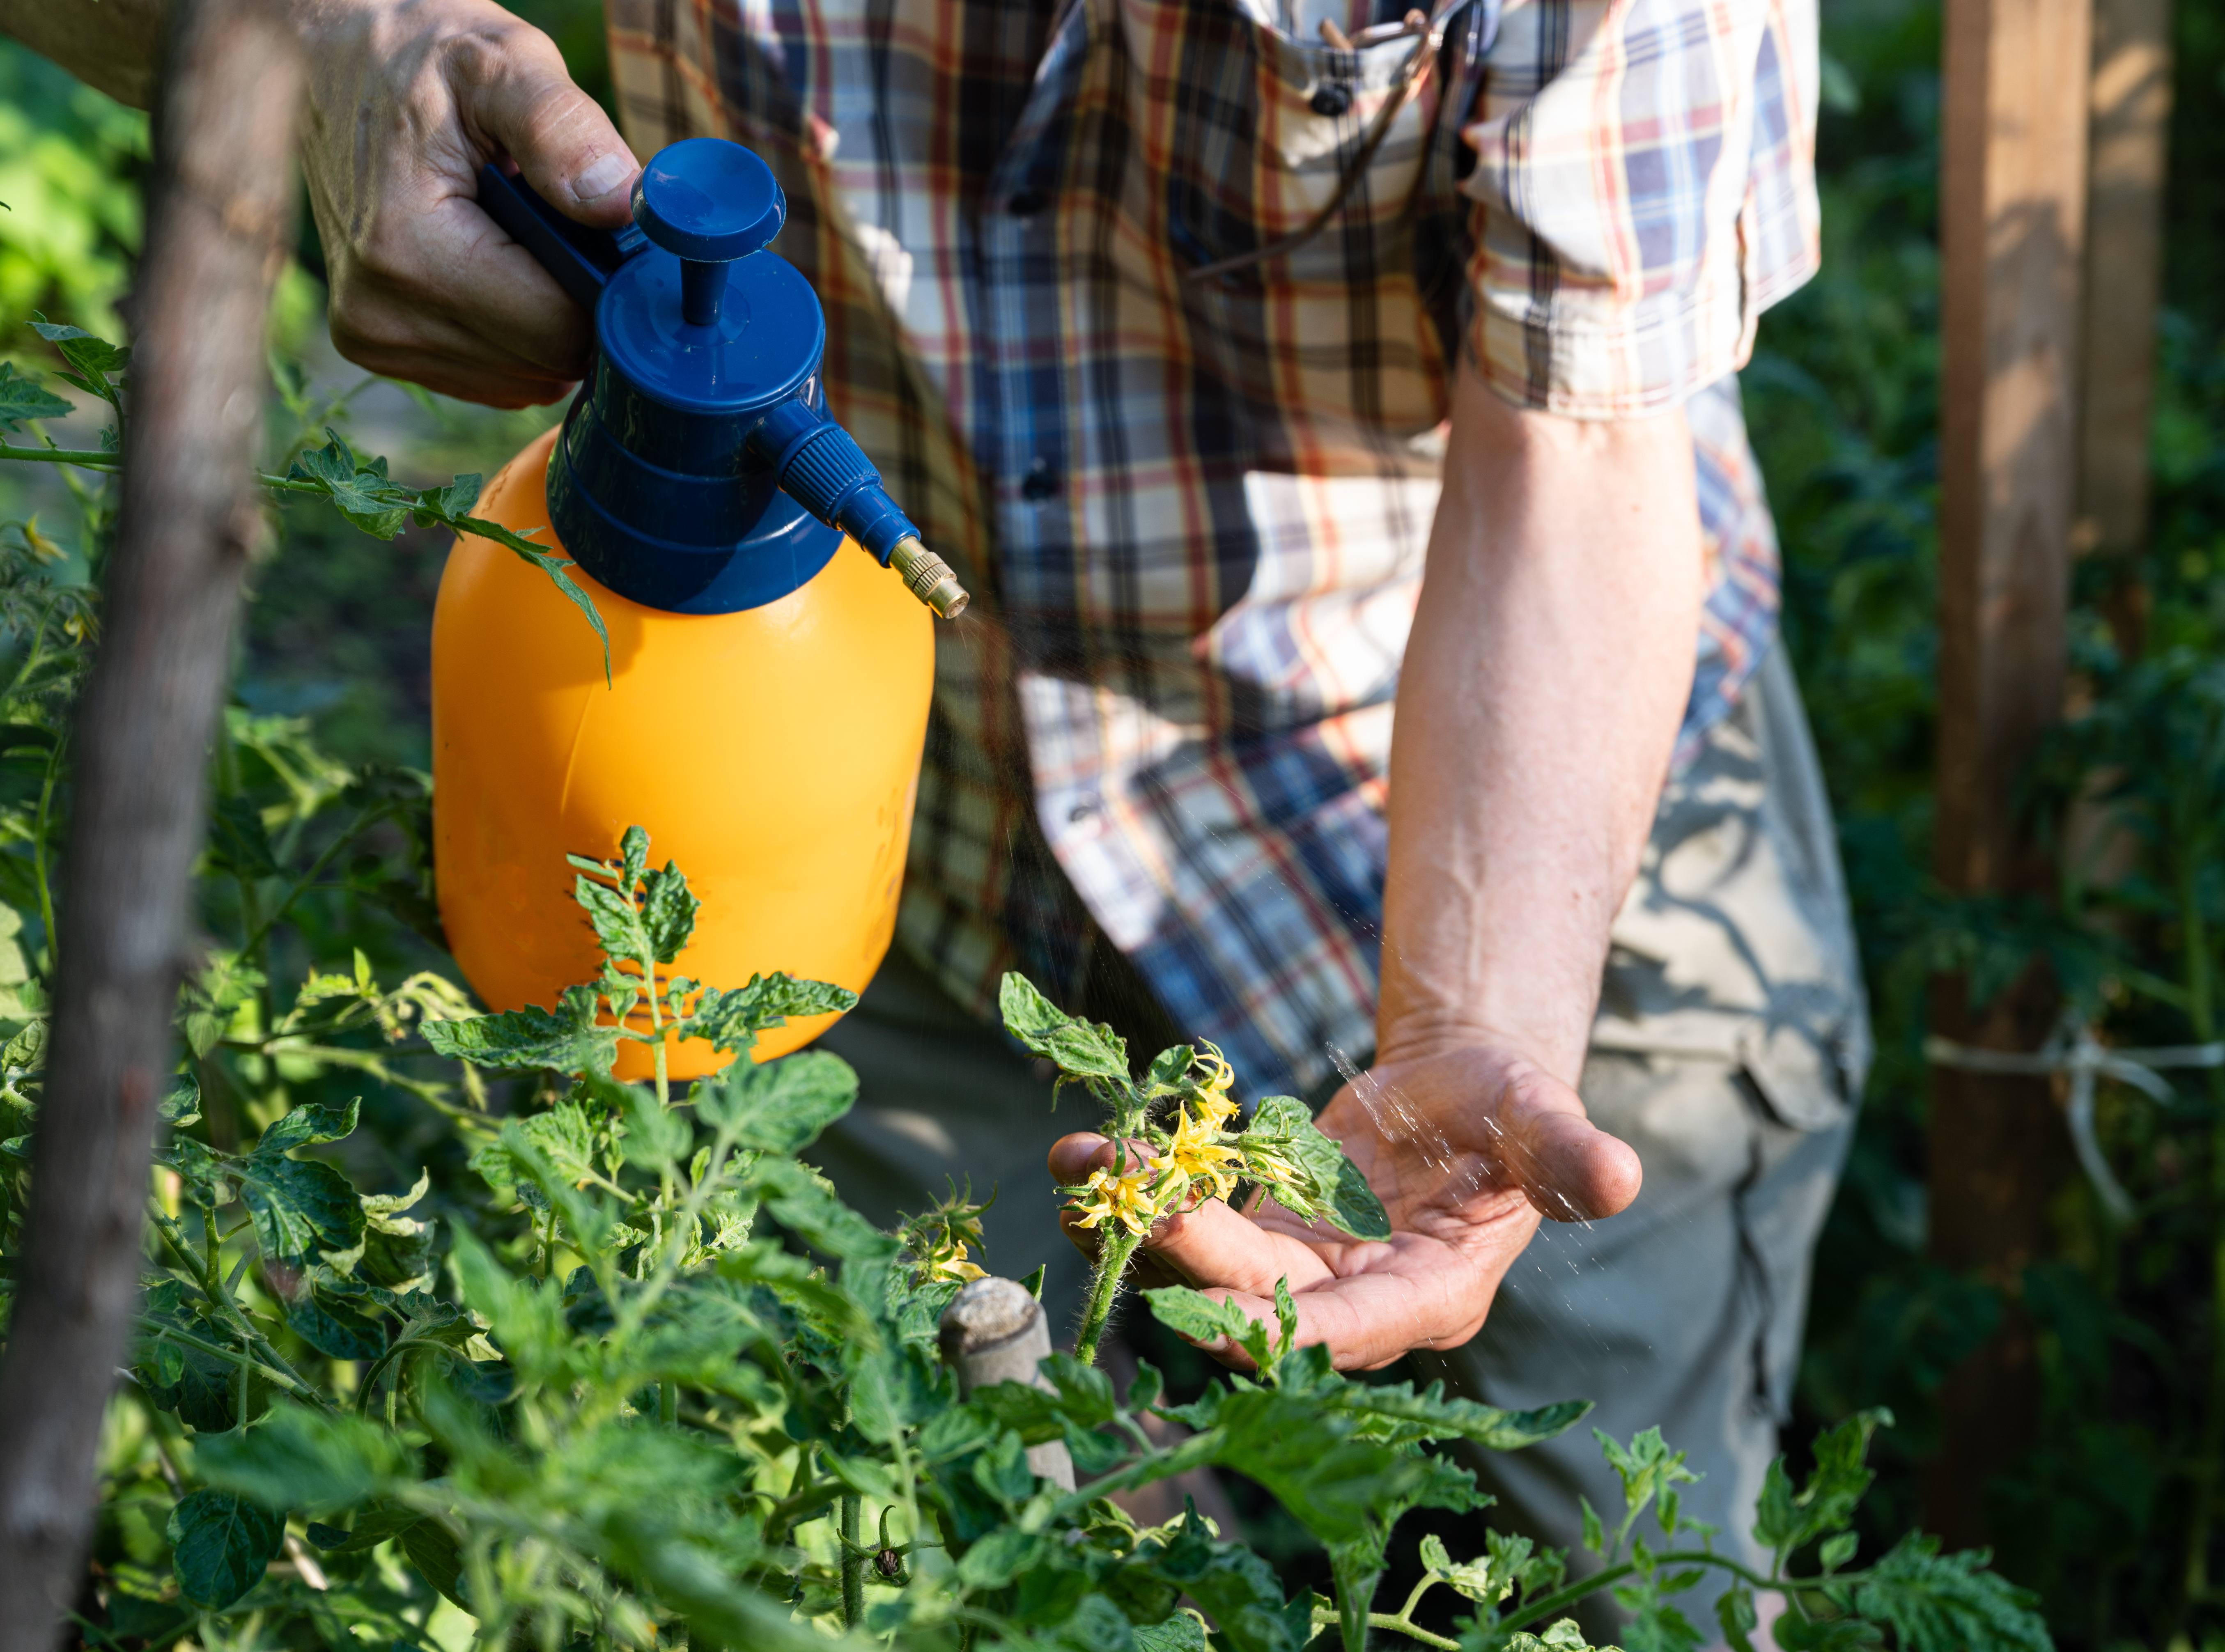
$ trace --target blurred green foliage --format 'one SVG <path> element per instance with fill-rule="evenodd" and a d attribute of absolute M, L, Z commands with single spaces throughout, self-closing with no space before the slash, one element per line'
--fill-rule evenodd
<path fill-rule="evenodd" d="M 0 212 L 0 344 L 18 335 L 35 308 L 69 314 L 92 331 L 112 334 L 117 327 L 113 307 L 125 288 L 141 236 L 140 181 L 148 152 L 146 117 L 117 104 L 12 41 L 0 40 L 0 199 L 8 209 Z"/>

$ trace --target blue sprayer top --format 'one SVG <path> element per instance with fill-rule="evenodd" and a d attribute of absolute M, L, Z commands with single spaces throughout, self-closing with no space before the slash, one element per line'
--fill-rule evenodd
<path fill-rule="evenodd" d="M 706 137 L 669 145 L 649 161 L 633 196 L 635 224 L 615 233 L 592 230 L 556 212 L 523 180 L 489 165 L 480 171 L 480 205 L 594 315 L 598 352 L 551 458 L 548 485 L 552 528 L 581 566 L 611 591 L 651 607 L 696 615 L 732 612 L 775 601 L 815 578 L 848 534 L 884 566 L 894 563 L 916 596 L 947 617 L 965 606 L 966 594 L 881 486 L 878 472 L 847 434 L 827 418 L 820 371 L 826 335 L 822 307 L 802 274 L 765 248 L 785 222 L 786 199 L 768 166 L 745 146 Z"/>

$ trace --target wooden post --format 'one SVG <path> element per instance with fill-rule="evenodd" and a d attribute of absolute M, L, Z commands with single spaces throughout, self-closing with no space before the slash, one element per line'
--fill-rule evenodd
<path fill-rule="evenodd" d="M 36 1117 L 26 1241 L 0 1382 L 0 1652 L 48 1652 L 79 1586 L 93 1508 L 96 1443 L 137 1307 L 151 1146 L 174 1054 L 171 1020 L 184 959 L 192 866 L 203 840 L 208 750 L 230 667 L 230 637 L 250 548 L 261 529 L 254 479 L 266 382 L 263 340 L 268 298 L 290 235 L 294 193 L 290 161 L 301 84 L 301 52 L 282 0 L 179 0 L 155 145 L 117 542 L 106 565 L 103 639 L 74 724 L 75 788 L 57 942 L 59 980 L 46 1085 Z"/>
<path fill-rule="evenodd" d="M 1939 743 L 1935 870 L 1949 889 L 1970 893 L 2044 888 L 2044 870 L 2013 820 L 2014 776 L 2039 736 L 2061 714 L 2065 685 L 2065 615 L 2077 440 L 2074 380 L 2080 353 L 2079 289 L 2084 212 L 2090 23 L 2089 0 L 1946 0 L 1942 241 L 1943 256 Z M 2045 1244 L 2045 1206 L 2063 1137 L 2044 1082 L 1934 1070 L 1929 1142 L 1932 1253 L 1948 1267 L 1975 1270 L 2010 1290 Z M 2013 1312 L 2005 1329 L 1951 1378 L 1943 1395 L 1946 1438 L 1926 1479 L 1926 1523 L 1957 1547 L 1983 1539 L 1983 1486 L 2030 1439 L 2036 1397 L 2031 1337 Z M 2029 1051 L 2044 1038 L 2054 1008 L 2049 984 L 2035 975 L 1974 1016 L 1959 978 L 1935 984 L 1933 1029 L 1960 1042 Z"/>
<path fill-rule="evenodd" d="M 2147 593 L 2128 560 L 2146 548 L 2149 511 L 2149 441 L 2163 248 L 2163 211 L 2171 89 L 2171 0 L 2094 0 L 2094 28 L 2079 503 L 2072 543 L 2075 552 L 2112 559 L 2116 574 L 2104 603 L 2120 650 L 2129 659 L 2144 643 Z"/>

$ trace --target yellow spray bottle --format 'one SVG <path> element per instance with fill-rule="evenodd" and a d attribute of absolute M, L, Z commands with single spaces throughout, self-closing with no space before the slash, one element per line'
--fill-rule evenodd
<path fill-rule="evenodd" d="M 561 427 L 527 447 L 490 484 L 478 513 L 568 556 L 609 631 L 608 652 L 554 584 L 490 541 L 460 538 L 444 573 L 434 624 L 434 856 L 441 915 L 454 955 L 478 994 L 494 1010 L 554 1004 L 561 990 L 596 974 L 595 940 L 572 895 L 567 853 L 612 858 L 629 824 L 646 826 L 655 856 L 682 865 L 704 905 L 681 972 L 723 987 L 776 969 L 862 990 L 891 940 L 932 681 L 932 618 L 962 609 L 967 596 L 887 495 L 863 453 L 823 412 L 823 312 L 801 274 L 764 248 L 783 225 L 786 202 L 768 167 L 741 145 L 704 138 L 671 145 L 650 161 L 635 195 L 635 225 L 614 237 L 576 225 L 491 166 L 481 175 L 481 204 L 596 314 L 597 360 Z M 824 1030 L 824 1017 L 762 1035 L 757 1059 L 785 1054 Z M 673 1077 L 695 1077 L 724 1060 L 693 1041 L 668 1049 Z M 648 1046 L 622 1046 L 620 1076 L 649 1071 Z"/>

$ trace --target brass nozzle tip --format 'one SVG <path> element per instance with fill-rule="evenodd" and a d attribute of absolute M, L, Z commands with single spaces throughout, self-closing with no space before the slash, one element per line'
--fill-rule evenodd
<path fill-rule="evenodd" d="M 946 563 L 914 537 L 900 541 L 891 554 L 889 566 L 897 572 L 910 592 L 941 618 L 954 618 L 967 609 L 971 598 Z"/>

